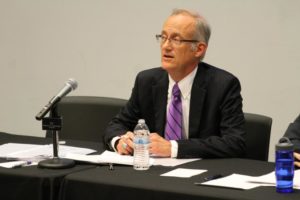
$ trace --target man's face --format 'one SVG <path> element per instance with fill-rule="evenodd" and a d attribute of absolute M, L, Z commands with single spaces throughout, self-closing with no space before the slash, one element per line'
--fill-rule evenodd
<path fill-rule="evenodd" d="M 199 61 L 199 54 L 197 48 L 197 43 L 195 49 L 192 49 L 191 45 L 194 43 L 186 42 L 181 42 L 180 44 L 176 44 L 172 39 L 179 40 L 195 40 L 194 36 L 195 30 L 195 21 L 192 17 L 185 15 L 175 15 L 168 18 L 164 24 L 163 29 L 161 33 L 162 36 L 168 38 L 166 41 L 161 43 L 161 60 L 163 68 L 170 73 L 184 73 L 195 67 Z"/>

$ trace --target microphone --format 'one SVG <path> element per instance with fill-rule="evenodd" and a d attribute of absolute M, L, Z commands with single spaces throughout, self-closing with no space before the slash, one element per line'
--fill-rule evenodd
<path fill-rule="evenodd" d="M 52 107 L 53 107 L 65 96 L 71 91 L 76 89 L 78 85 L 77 81 L 71 78 L 69 80 L 65 82 L 65 86 L 60 90 L 58 94 L 51 99 L 48 104 L 43 107 L 42 110 L 34 117 L 38 120 L 41 120 L 49 111 Z"/>

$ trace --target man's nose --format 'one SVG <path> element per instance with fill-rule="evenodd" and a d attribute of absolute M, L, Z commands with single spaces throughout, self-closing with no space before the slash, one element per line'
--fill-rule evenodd
<path fill-rule="evenodd" d="M 166 39 L 166 41 L 162 44 L 162 48 L 167 48 L 168 49 L 172 48 L 172 43 L 170 39 Z"/>

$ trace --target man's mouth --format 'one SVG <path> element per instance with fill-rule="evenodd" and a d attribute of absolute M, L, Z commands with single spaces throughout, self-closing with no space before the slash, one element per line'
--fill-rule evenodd
<path fill-rule="evenodd" d="M 174 58 L 174 56 L 169 54 L 164 54 L 163 57 L 168 59 L 173 58 Z"/>

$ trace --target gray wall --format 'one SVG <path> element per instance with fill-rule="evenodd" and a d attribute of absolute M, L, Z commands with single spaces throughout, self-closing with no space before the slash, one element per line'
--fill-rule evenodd
<path fill-rule="evenodd" d="M 205 61 L 209 63 L 225 69 L 238 76 L 242 85 L 242 93 L 244 100 L 244 111 L 267 115 L 273 118 L 272 134 L 269 160 L 274 160 L 274 145 L 278 139 L 284 132 L 300 111 L 300 82 L 299 78 L 300 72 L 299 62 L 300 44 L 299 35 L 300 1 L 296 0 L 168 0 L 151 1 L 128 0 L 0 0 L 0 90 L 1 94 L 0 115 L 0 131 L 44 137 L 40 121 L 36 121 L 34 117 L 50 98 L 62 88 L 66 80 L 72 77 L 78 81 L 79 87 L 71 95 L 89 95 L 128 98 L 130 94 L 135 76 L 140 70 L 160 66 L 160 58 L 159 47 L 153 36 L 161 31 L 162 24 L 173 8 L 190 8 L 200 11 L 210 22 L 212 29 L 212 35 Z"/>

